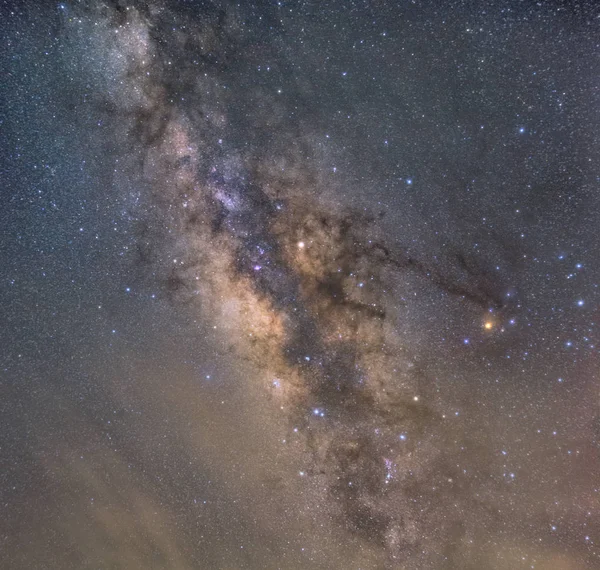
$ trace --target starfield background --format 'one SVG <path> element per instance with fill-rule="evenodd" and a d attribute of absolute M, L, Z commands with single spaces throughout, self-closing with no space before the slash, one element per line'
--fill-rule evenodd
<path fill-rule="evenodd" d="M 8 569 L 208 569 L 592 570 L 600 568 L 600 412 L 598 330 L 600 290 L 600 5 L 592 1 L 183 1 L 30 1 L 1 3 L 0 256 L 0 567 Z"/>

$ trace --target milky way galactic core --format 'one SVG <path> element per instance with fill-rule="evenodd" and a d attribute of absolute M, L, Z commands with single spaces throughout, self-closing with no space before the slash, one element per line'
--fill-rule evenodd
<path fill-rule="evenodd" d="M 595 3 L 315 1 L 291 2 L 167 1 L 11 3 L 2 6 L 2 194 L 2 359 L 0 447 L 6 463 L 0 481 L 3 568 L 51 568 L 519 570 L 589 570 L 600 567 L 600 411 L 598 333 L 600 222 L 600 59 L 600 8 Z"/>

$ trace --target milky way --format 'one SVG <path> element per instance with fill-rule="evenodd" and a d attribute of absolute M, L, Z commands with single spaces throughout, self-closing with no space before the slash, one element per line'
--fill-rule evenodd
<path fill-rule="evenodd" d="M 11 303 L 6 381 L 6 443 L 13 466 L 2 484 L 12 527 L 2 528 L 9 567 L 219 568 L 592 569 L 600 564 L 597 348 L 598 254 L 598 94 L 595 8 L 451 3 L 442 9 L 381 3 L 80 2 L 37 8 L 5 9 L 11 50 L 7 156 L 11 205 L 30 190 L 44 215 L 56 211 L 55 222 L 8 214 L 5 260 L 18 259 L 2 292 Z M 36 149 L 44 176 L 28 186 L 17 165 L 25 143 Z M 52 119 L 20 115 L 15 100 L 32 101 L 44 94 Z M 37 495 L 51 494 L 39 523 L 33 515 Z M 52 287 L 25 276 L 37 266 Z M 39 319 L 23 307 L 49 307 Z M 28 143 L 16 142 L 22 125 L 26 127 Z M 33 84 L 18 68 L 32 66 Z"/>

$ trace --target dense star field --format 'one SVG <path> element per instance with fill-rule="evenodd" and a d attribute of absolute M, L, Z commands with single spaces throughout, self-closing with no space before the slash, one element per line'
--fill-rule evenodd
<path fill-rule="evenodd" d="M 52 569 L 591 570 L 600 568 L 600 394 L 598 329 L 600 289 L 600 5 L 595 2 L 315 0 L 304 1 L 68 0 L 64 2 L 3 1 L 0 10 L 2 80 L 0 84 L 1 175 L 0 568 L 19 570 Z"/>

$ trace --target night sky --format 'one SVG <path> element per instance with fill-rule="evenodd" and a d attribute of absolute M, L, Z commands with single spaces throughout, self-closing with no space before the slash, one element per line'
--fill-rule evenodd
<path fill-rule="evenodd" d="M 600 568 L 600 5 L 593 1 L 249 0 L 3 1 L 0 8 L 0 193 L 0 567 L 4 569 L 398 570 L 591 570 Z"/>

